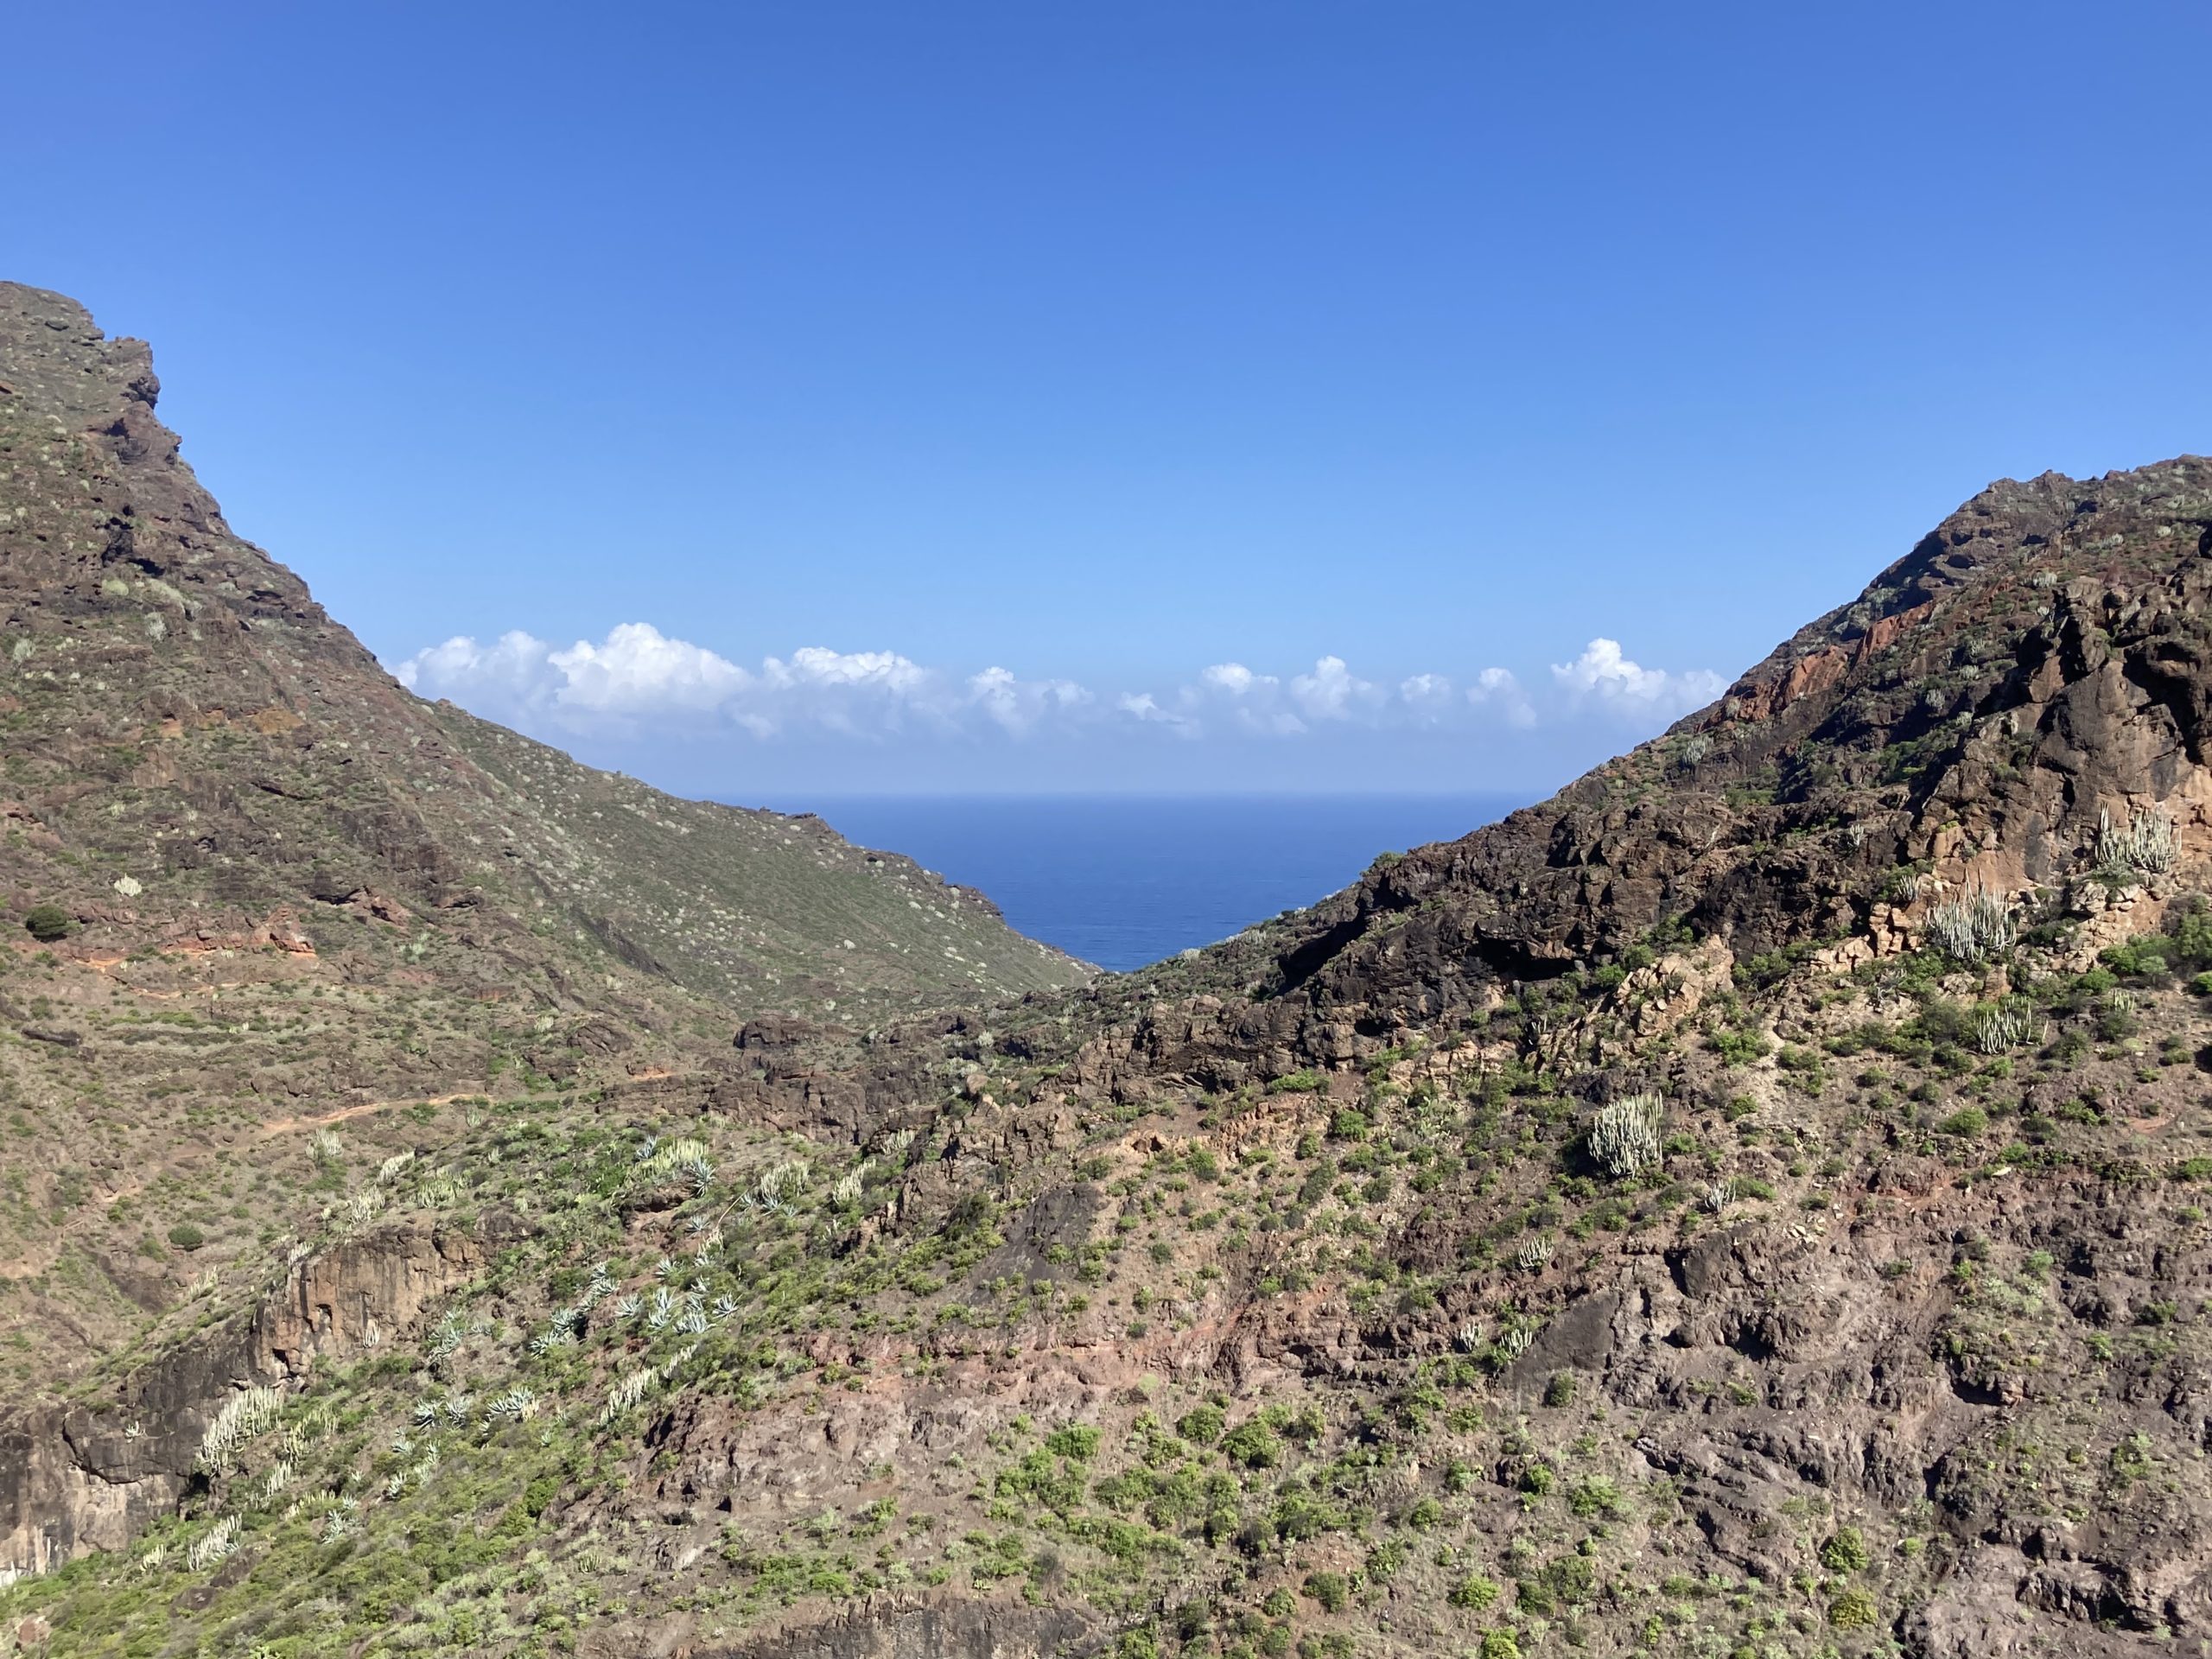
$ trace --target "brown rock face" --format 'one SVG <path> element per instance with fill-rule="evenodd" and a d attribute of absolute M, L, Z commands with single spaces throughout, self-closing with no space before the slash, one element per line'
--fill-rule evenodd
<path fill-rule="evenodd" d="M 390 1225 L 295 1264 L 282 1287 L 252 1316 L 210 1329 L 123 1379 L 113 1403 L 99 1409 L 51 1409 L 19 1417 L 0 1433 L 0 1581 L 52 1568 L 86 1551 L 122 1549 L 151 1519 L 173 1511 L 188 1484 L 206 1428 L 226 1398 L 243 1387 L 296 1384 L 318 1363 L 378 1352 L 415 1327 L 428 1303 L 479 1273 L 505 1229 L 495 1219 L 482 1235 Z"/>

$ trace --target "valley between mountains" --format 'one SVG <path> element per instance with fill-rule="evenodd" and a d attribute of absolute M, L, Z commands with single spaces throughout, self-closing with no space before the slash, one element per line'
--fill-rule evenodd
<path fill-rule="evenodd" d="M 268 556 L 234 536 L 157 419 L 150 356 L 54 294 L 0 284 L 0 1654 L 1076 1656 L 2124 1655 L 2212 1643 L 2212 460 L 1994 484 L 1674 729 L 1492 827 L 1377 863 L 1344 893 L 1184 959 L 1108 976 L 1011 931 L 986 899 L 799 818 L 678 801 L 404 690 Z"/>

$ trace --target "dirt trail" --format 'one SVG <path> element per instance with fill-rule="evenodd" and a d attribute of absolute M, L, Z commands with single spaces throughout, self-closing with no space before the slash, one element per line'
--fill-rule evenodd
<path fill-rule="evenodd" d="M 429 1096 L 380 1100 L 359 1103 L 323 1115 L 291 1116 L 264 1122 L 257 1126 L 257 1133 L 265 1138 L 304 1128 L 314 1128 L 388 1110 L 423 1105 L 441 1106 L 467 1099 L 481 1097 L 482 1090 L 470 1090 Z"/>

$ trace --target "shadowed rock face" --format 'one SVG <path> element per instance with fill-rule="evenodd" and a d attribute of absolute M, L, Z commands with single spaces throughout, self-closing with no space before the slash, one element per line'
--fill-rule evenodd
<path fill-rule="evenodd" d="M 251 1314 L 213 1327 L 166 1357 L 124 1376 L 111 1402 L 97 1409 L 55 1408 L 19 1417 L 0 1431 L 0 1578 L 46 1571 L 89 1550 L 120 1550 L 151 1520 L 173 1511 L 188 1488 L 206 1429 L 225 1402 L 243 1387 L 292 1385 L 305 1379 L 318 1362 L 340 1362 L 388 1350 L 397 1338 L 415 1333 L 426 1306 L 482 1270 L 492 1248 L 518 1236 L 511 1218 L 495 1217 L 471 1233 L 390 1225 L 295 1264 L 282 1285 Z"/>
<path fill-rule="evenodd" d="M 1598 964 L 1669 926 L 1721 943 L 1737 958 L 1833 941 L 1846 961 L 1902 950 L 1934 900 L 1899 904 L 1885 879 L 1914 861 L 1939 869 L 1951 889 L 2069 888 L 2093 874 L 2099 823 L 2158 804 L 2175 816 L 2193 849 L 2205 823 L 2207 707 L 2212 689 L 2212 461 L 2188 457 L 2087 483 L 2055 475 L 1993 486 L 1962 508 L 1852 602 L 1809 626 L 1741 677 L 1719 702 L 1542 803 L 1468 836 L 1390 861 L 1268 939 L 1257 999 L 1148 1015 L 1130 1039 L 1154 1068 L 1280 1075 L 1310 1063 L 1337 1064 L 1402 1030 L 1430 1029 L 1496 998 L 1500 987 Z M 1215 954 L 1243 967 L 1255 953 L 1249 942 Z"/>
<path fill-rule="evenodd" d="M 1073 1610 L 958 1602 L 912 1605 L 891 1603 L 860 1605 L 788 1633 L 768 1635 L 734 1647 L 701 1649 L 702 1659 L 1042 1659 L 1043 1655 L 1077 1659 L 1104 1650 L 1108 1642 L 1093 1621 Z"/>

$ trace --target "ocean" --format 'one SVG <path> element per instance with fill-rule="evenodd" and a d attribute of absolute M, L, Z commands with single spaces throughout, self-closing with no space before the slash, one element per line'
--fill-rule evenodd
<path fill-rule="evenodd" d="M 784 810 L 815 810 L 851 842 L 906 855 L 950 880 L 979 888 L 998 903 L 1014 928 L 1101 966 L 1122 971 L 1232 936 L 1251 923 L 1317 900 L 1353 881 L 1380 854 L 1459 836 L 1528 802 L 1529 797 L 1471 793 L 1452 796 L 1136 798 L 849 798 L 806 804 L 765 802 Z"/>

